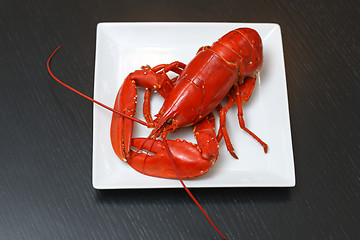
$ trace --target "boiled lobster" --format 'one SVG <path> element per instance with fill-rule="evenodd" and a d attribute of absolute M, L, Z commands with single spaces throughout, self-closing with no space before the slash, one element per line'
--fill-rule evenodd
<path fill-rule="evenodd" d="M 188 65 L 178 62 L 163 64 L 153 67 L 145 66 L 127 76 L 116 97 L 114 109 L 125 114 L 133 117 L 136 112 L 137 86 L 145 88 L 143 113 L 149 127 L 154 127 L 148 138 L 132 138 L 133 121 L 114 112 L 111 127 L 111 139 L 114 150 L 119 158 L 125 161 L 136 170 L 147 175 L 166 178 L 191 178 L 205 174 L 218 158 L 219 154 L 219 141 L 224 137 L 227 148 L 233 157 L 237 158 L 232 145 L 225 125 L 226 113 L 233 104 L 237 102 L 240 127 L 253 136 L 263 147 L 267 153 L 267 145 L 253 133 L 245 127 L 242 108 L 242 104 L 249 99 L 254 88 L 256 80 L 256 74 L 262 66 L 263 60 L 261 38 L 255 30 L 247 28 L 240 28 L 226 34 L 211 46 L 201 47 L 194 58 Z M 198 144 L 177 140 L 166 140 L 173 156 L 173 163 L 169 158 L 164 145 L 164 141 L 154 139 L 160 137 L 165 139 L 168 133 L 187 126 L 193 126 L 193 131 Z M 164 103 L 153 121 L 150 111 L 150 99 L 152 91 L 157 91 L 164 99 Z M 215 121 L 213 112 L 217 108 L 220 116 L 220 125 L 218 134 L 215 133 Z M 168 76 L 167 72 L 173 72 L 179 75 L 171 79 Z M 228 104 L 223 108 L 220 103 L 226 97 Z M 176 171 L 172 165 L 176 165 Z"/>
<path fill-rule="evenodd" d="M 225 238 L 215 226 L 206 213 L 185 185 L 181 179 L 195 177 L 206 173 L 219 157 L 219 143 L 223 137 L 228 150 L 233 157 L 237 158 L 226 128 L 226 114 L 233 104 L 237 103 L 239 125 L 261 144 L 266 154 L 268 147 L 265 143 L 246 127 L 243 117 L 242 104 L 249 100 L 256 83 L 256 77 L 262 66 L 263 62 L 262 40 L 255 30 L 248 28 L 240 28 L 229 32 L 210 46 L 201 47 L 192 61 L 187 65 L 178 61 L 168 64 L 163 64 L 153 67 L 145 66 L 141 69 L 129 74 L 122 85 L 116 97 L 114 108 L 109 107 L 87 96 L 67 85 L 54 76 L 49 67 L 49 62 L 60 46 L 52 53 L 47 62 L 47 67 L 50 74 L 53 78 L 66 87 L 93 102 L 113 111 L 110 133 L 113 148 L 118 157 L 128 163 L 132 168 L 146 175 L 165 178 L 178 178 L 189 195 L 199 207 L 220 235 Z M 188 126 L 193 126 L 193 131 L 198 144 L 189 143 L 185 141 L 165 139 L 169 133 Z M 152 118 L 150 111 L 150 100 L 152 92 L 157 92 L 164 98 L 164 102 L 155 119 Z M 135 118 L 138 86 L 145 88 L 143 112 L 146 122 Z M 147 138 L 132 138 L 134 121 L 153 129 Z M 213 113 L 215 109 L 219 112 L 220 120 L 218 133 L 215 132 L 215 118 Z M 168 76 L 169 71 L 178 75 L 172 78 Z M 223 99 L 227 100 L 226 106 L 220 105 Z"/>

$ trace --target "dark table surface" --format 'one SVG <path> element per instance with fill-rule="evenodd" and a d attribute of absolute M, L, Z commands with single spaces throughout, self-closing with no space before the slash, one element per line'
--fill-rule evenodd
<path fill-rule="evenodd" d="M 292 188 L 246 188 L 192 189 L 193 193 L 228 239 L 360 239 L 360 195 L 359 94 L 360 88 L 359 47 L 359 1 L 203 1 L 199 0 L 167 1 L 101 1 L 97 0 L 59 1 L 20 1 L 6 0 L 0 2 L 0 101 L 1 107 L 0 116 L 0 239 L 220 239 L 183 189 L 131 190 L 95 190 L 92 186 L 92 141 L 93 107 L 91 103 L 62 87 L 48 75 L 45 64 L 48 57 L 60 43 L 67 49 L 56 57 L 54 69 L 64 81 L 88 95 L 93 95 L 96 24 L 100 22 L 231 22 L 277 23 L 281 26 L 283 41 L 296 176 L 296 186 Z"/>

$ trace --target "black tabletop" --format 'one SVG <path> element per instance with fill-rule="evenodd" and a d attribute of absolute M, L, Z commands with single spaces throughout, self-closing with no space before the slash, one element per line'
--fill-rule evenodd
<path fill-rule="evenodd" d="M 0 239 L 221 239 L 183 189 L 121 190 L 95 190 L 92 185 L 93 104 L 62 87 L 50 77 L 46 69 L 46 59 L 60 43 L 65 49 L 57 55 L 53 69 L 62 80 L 88 95 L 93 96 L 96 27 L 99 22 L 226 22 L 279 23 L 282 32 L 297 186 L 293 188 L 219 188 L 191 189 L 195 196 L 228 239 L 359 239 L 360 196 L 359 93 L 359 32 L 359 1 L 202 1 L 198 0 L 168 1 L 100 1 L 96 0 L 60 1 L 20 1 L 6 0 L 0 2 L 0 101 L 1 107 L 0 116 Z"/>

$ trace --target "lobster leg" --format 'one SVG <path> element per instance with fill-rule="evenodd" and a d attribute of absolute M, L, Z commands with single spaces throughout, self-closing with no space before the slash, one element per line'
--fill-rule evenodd
<path fill-rule="evenodd" d="M 250 78 L 245 78 L 243 83 L 239 84 L 239 83 L 235 84 L 234 86 L 228 94 L 226 98 L 227 98 L 228 104 L 224 107 L 221 106 L 221 104 L 217 107 L 220 117 L 220 125 L 217 137 L 219 143 L 223 136 L 224 138 L 227 149 L 234 158 L 238 159 L 237 155 L 234 153 L 234 149 L 231 143 L 226 127 L 226 113 L 236 101 L 238 108 L 238 118 L 240 127 L 249 134 L 260 143 L 263 147 L 266 154 L 268 150 L 268 145 L 265 143 L 251 131 L 245 127 L 245 122 L 243 117 L 243 113 L 242 104 L 247 102 L 250 98 L 256 82 L 256 77 L 248 77 Z"/>
<path fill-rule="evenodd" d="M 166 73 L 170 71 L 177 73 L 181 72 L 185 64 L 178 62 L 174 62 L 172 63 L 159 65 L 153 68 L 146 66 L 141 69 L 129 74 L 126 78 L 117 95 L 114 106 L 115 110 L 132 117 L 136 114 L 136 110 L 137 92 L 136 87 L 138 86 L 146 88 L 144 104 L 144 114 L 145 118 L 148 123 L 148 127 L 152 127 L 154 125 L 150 114 L 150 93 L 151 89 L 158 91 L 162 96 L 166 96 L 171 88 L 174 80 L 169 78 Z M 110 135 L 113 148 L 118 157 L 124 161 L 129 155 L 132 141 L 133 121 L 118 114 L 114 113 L 112 119 Z"/>
<path fill-rule="evenodd" d="M 268 149 L 268 147 L 266 143 L 265 143 L 251 131 L 249 129 L 245 127 L 245 122 L 243 117 L 243 113 L 242 104 L 248 101 L 250 97 L 255 86 L 256 78 L 254 77 L 250 77 L 252 78 L 246 78 L 242 84 L 240 85 L 235 85 L 235 95 L 234 97 L 237 103 L 238 109 L 238 118 L 240 127 L 249 134 L 261 144 L 264 149 L 264 152 L 267 153 Z"/>
<path fill-rule="evenodd" d="M 183 140 L 166 140 L 173 157 L 173 161 L 180 178 L 191 178 L 205 174 L 215 162 L 219 155 L 218 151 L 219 147 L 214 129 L 215 125 L 214 115 L 211 113 L 206 117 L 195 125 L 193 129 L 197 143 L 197 144 L 190 143 Z M 151 176 L 166 178 L 178 178 L 167 153 L 164 144 L 161 140 L 148 141 L 148 138 L 134 138 L 132 142 L 133 147 L 127 160 L 128 164 L 140 173 Z"/>
<path fill-rule="evenodd" d="M 221 108 L 219 112 L 220 118 L 220 122 L 219 131 L 217 136 L 217 140 L 220 141 L 222 137 L 223 136 L 227 148 L 230 154 L 236 159 L 238 159 L 237 155 L 234 153 L 234 149 L 231 143 L 226 127 L 226 115 L 228 111 L 231 107 L 233 105 L 234 101 L 231 97 L 229 100 L 228 98 L 228 104 L 224 107 Z"/>
<path fill-rule="evenodd" d="M 186 66 L 185 64 L 177 61 L 170 64 L 162 64 L 155 67 L 151 69 L 153 73 L 154 72 L 158 74 L 158 79 L 157 77 L 156 81 L 152 81 L 150 82 L 154 85 L 147 84 L 145 91 L 143 109 L 143 114 L 147 122 L 153 122 L 152 115 L 151 117 L 150 110 L 150 103 L 151 93 L 152 89 L 159 93 L 162 97 L 166 98 L 173 87 L 175 83 L 176 78 L 170 80 L 166 73 L 170 71 L 174 72 L 180 75 L 182 71 Z M 146 67 L 142 68 L 146 70 Z"/>

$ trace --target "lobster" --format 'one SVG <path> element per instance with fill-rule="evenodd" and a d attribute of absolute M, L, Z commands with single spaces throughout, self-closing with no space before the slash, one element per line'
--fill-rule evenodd
<path fill-rule="evenodd" d="M 205 174 L 214 164 L 219 156 L 219 142 L 224 138 L 225 144 L 229 152 L 234 158 L 238 158 L 235 153 L 226 128 L 226 115 L 231 106 L 237 103 L 238 113 L 238 119 L 240 127 L 260 143 L 266 154 L 269 147 L 258 137 L 245 126 L 243 115 L 242 104 L 248 101 L 255 86 L 257 75 L 262 67 L 263 61 L 262 41 L 259 35 L 255 30 L 248 28 L 238 28 L 226 34 L 210 46 L 201 47 L 194 58 L 187 65 L 177 61 L 167 64 L 161 64 L 155 67 L 145 66 L 129 74 L 119 90 L 115 100 L 114 108 L 109 107 L 87 96 L 67 85 L 54 76 L 49 67 L 50 60 L 60 47 L 60 45 L 53 53 L 48 60 L 47 67 L 50 74 L 53 78 L 66 87 L 93 102 L 113 111 L 110 133 L 112 146 L 117 156 L 137 171 L 143 174 L 156 177 L 179 179 L 184 188 L 220 235 L 225 238 L 215 226 L 206 213 L 185 185 L 181 179 L 195 177 Z M 193 130 L 197 144 L 185 141 L 167 139 L 167 134 L 188 126 L 193 126 Z M 150 103 L 152 92 L 157 92 L 164 98 L 164 102 L 155 119 L 151 116 Z M 145 87 L 143 114 L 146 122 L 136 119 L 137 87 Z M 134 121 L 153 129 L 147 138 L 132 138 Z M 215 132 L 215 118 L 213 112 L 216 108 L 218 112 L 220 121 L 218 133 Z M 177 77 L 169 78 L 169 72 L 175 73 Z M 223 108 L 221 101 L 226 98 L 227 103 Z"/>
<path fill-rule="evenodd" d="M 233 157 L 237 158 L 232 145 L 225 125 L 227 112 L 235 102 L 238 107 L 238 116 L 240 127 L 253 136 L 263 147 L 267 153 L 267 145 L 246 127 L 243 117 L 242 104 L 249 99 L 254 88 L 256 80 L 256 74 L 261 68 L 263 61 L 261 38 L 255 30 L 247 28 L 241 28 L 229 32 L 211 46 L 201 47 L 192 61 L 187 65 L 178 61 L 168 64 L 163 64 L 153 67 L 145 66 L 127 76 L 116 97 L 114 109 L 132 117 L 136 114 L 137 87 L 145 87 L 143 113 L 149 127 L 154 127 L 148 138 L 132 138 L 133 121 L 113 112 L 111 127 L 111 140 L 113 148 L 118 157 L 129 164 L 133 168 L 143 174 L 157 177 L 170 178 L 192 178 L 205 174 L 219 157 L 219 141 L 224 137 L 227 149 Z M 187 126 L 193 126 L 193 131 L 198 144 L 177 140 L 166 140 L 173 156 L 174 169 L 164 146 L 165 141 L 154 140 L 159 137 L 165 139 L 167 134 Z M 164 99 L 164 103 L 153 121 L 150 111 L 150 100 L 152 91 L 157 91 Z M 219 132 L 216 136 L 213 109 L 218 109 L 220 117 Z M 179 76 L 169 79 L 167 72 L 174 72 Z M 221 102 L 225 97 L 228 103 L 225 107 L 221 107 Z"/>

